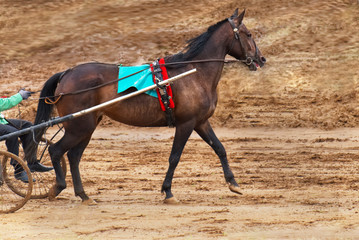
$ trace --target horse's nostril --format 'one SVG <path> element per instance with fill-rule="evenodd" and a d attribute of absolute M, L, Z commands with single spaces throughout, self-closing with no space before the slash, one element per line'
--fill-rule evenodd
<path fill-rule="evenodd" d="M 261 59 L 261 60 L 264 64 L 266 62 L 266 58 L 262 56 Z"/>

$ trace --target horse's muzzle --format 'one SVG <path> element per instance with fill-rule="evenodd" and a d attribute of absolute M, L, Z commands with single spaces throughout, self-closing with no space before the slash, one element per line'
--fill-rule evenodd
<path fill-rule="evenodd" d="M 257 57 L 253 59 L 249 57 L 247 59 L 246 63 L 251 71 L 257 71 L 257 69 L 261 68 L 265 65 L 266 61 L 266 58 L 262 56 L 258 56 L 260 57 Z"/>

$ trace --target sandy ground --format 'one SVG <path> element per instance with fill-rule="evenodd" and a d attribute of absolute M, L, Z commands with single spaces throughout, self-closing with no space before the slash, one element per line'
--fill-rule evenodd
<path fill-rule="evenodd" d="M 359 136 L 359 129 L 340 129 L 328 131 L 313 129 L 275 129 L 263 128 L 237 129 L 218 128 L 216 131 L 227 149 L 232 169 L 240 183 L 243 190 L 242 196 L 230 192 L 225 183 L 218 158 L 206 144 L 195 134 L 191 137 L 175 174 L 172 191 L 181 203 L 175 206 L 162 204 L 164 196 L 159 192 L 167 166 L 167 160 L 173 136 L 173 130 L 164 128 L 146 129 L 118 129 L 106 128 L 97 131 L 83 159 L 81 167 L 85 187 L 90 196 L 99 203 L 95 206 L 81 205 L 80 200 L 74 196 L 70 178 L 68 177 L 69 186 L 53 203 L 46 200 L 31 200 L 21 209 L 14 213 L 0 216 L 1 239 L 35 238 L 40 239 L 214 239 L 260 239 L 264 238 L 329 239 L 356 239 L 359 235 L 359 181 L 357 156 Z"/>
<path fill-rule="evenodd" d="M 357 102 L 359 87 L 359 4 L 353 0 L 284 1 L 204 0 L 198 1 L 144 0 L 132 1 L 104 0 L 94 1 L 56 0 L 12 1 L 0 0 L 0 95 L 14 95 L 22 86 L 36 92 L 52 74 L 84 62 L 95 61 L 114 63 L 139 64 L 183 50 L 186 40 L 205 31 L 207 27 L 231 15 L 236 7 L 247 9 L 245 23 L 252 31 L 258 45 L 269 62 L 261 71 L 251 72 L 244 66 L 236 64 L 226 64 L 218 90 L 220 97 L 216 112 L 211 121 L 217 134 L 226 148 L 231 167 L 243 190 L 243 196 L 236 195 L 229 191 L 225 183 L 219 161 L 210 148 L 194 134 L 188 142 L 173 180 L 173 192 L 181 204 L 174 206 L 164 205 L 160 189 L 168 165 L 167 161 L 173 138 L 173 129 L 162 128 L 142 129 L 124 126 L 105 119 L 95 133 L 80 165 L 86 192 L 99 203 L 95 206 L 85 206 L 74 196 L 70 177 L 66 178 L 69 186 L 55 201 L 31 200 L 17 212 L 0 216 L 0 239 L 273 239 L 357 239 L 359 235 L 359 164 L 358 160 L 359 122 L 359 110 Z M 24 118 L 33 122 L 37 103 L 35 94 L 30 100 L 6 113 L 10 117 Z"/>

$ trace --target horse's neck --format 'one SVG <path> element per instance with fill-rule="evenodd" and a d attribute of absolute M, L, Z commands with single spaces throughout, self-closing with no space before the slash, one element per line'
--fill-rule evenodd
<path fill-rule="evenodd" d="M 225 37 L 225 32 L 222 31 L 222 29 L 218 29 L 208 40 L 205 45 L 202 51 L 194 58 L 197 59 L 203 59 L 201 60 L 210 59 L 224 59 L 228 52 L 227 45 L 228 45 L 228 41 L 226 35 Z"/>
<path fill-rule="evenodd" d="M 206 84 L 209 84 L 212 89 L 216 89 L 221 76 L 224 65 L 224 59 L 228 52 L 226 39 L 221 32 L 218 32 L 213 34 L 213 35 L 208 41 L 202 52 L 197 55 L 193 60 L 196 61 L 196 60 L 201 61 L 206 61 L 203 63 L 198 63 L 197 65 L 198 71 L 203 71 L 207 77 Z"/>

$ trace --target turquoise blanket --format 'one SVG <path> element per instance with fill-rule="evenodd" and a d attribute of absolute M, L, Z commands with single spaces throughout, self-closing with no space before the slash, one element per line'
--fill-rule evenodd
<path fill-rule="evenodd" d="M 121 79 L 118 83 L 118 93 L 122 92 L 132 87 L 134 87 L 138 90 L 145 88 L 154 84 L 152 74 L 152 72 L 150 68 L 150 65 L 146 64 L 145 65 L 135 66 L 123 66 L 119 65 L 119 72 L 118 79 Z M 144 93 L 154 97 L 158 98 L 156 90 L 150 90 Z M 141 71 L 141 72 L 134 74 L 139 71 Z M 128 76 L 132 74 L 133 74 L 135 75 L 130 76 Z"/>

